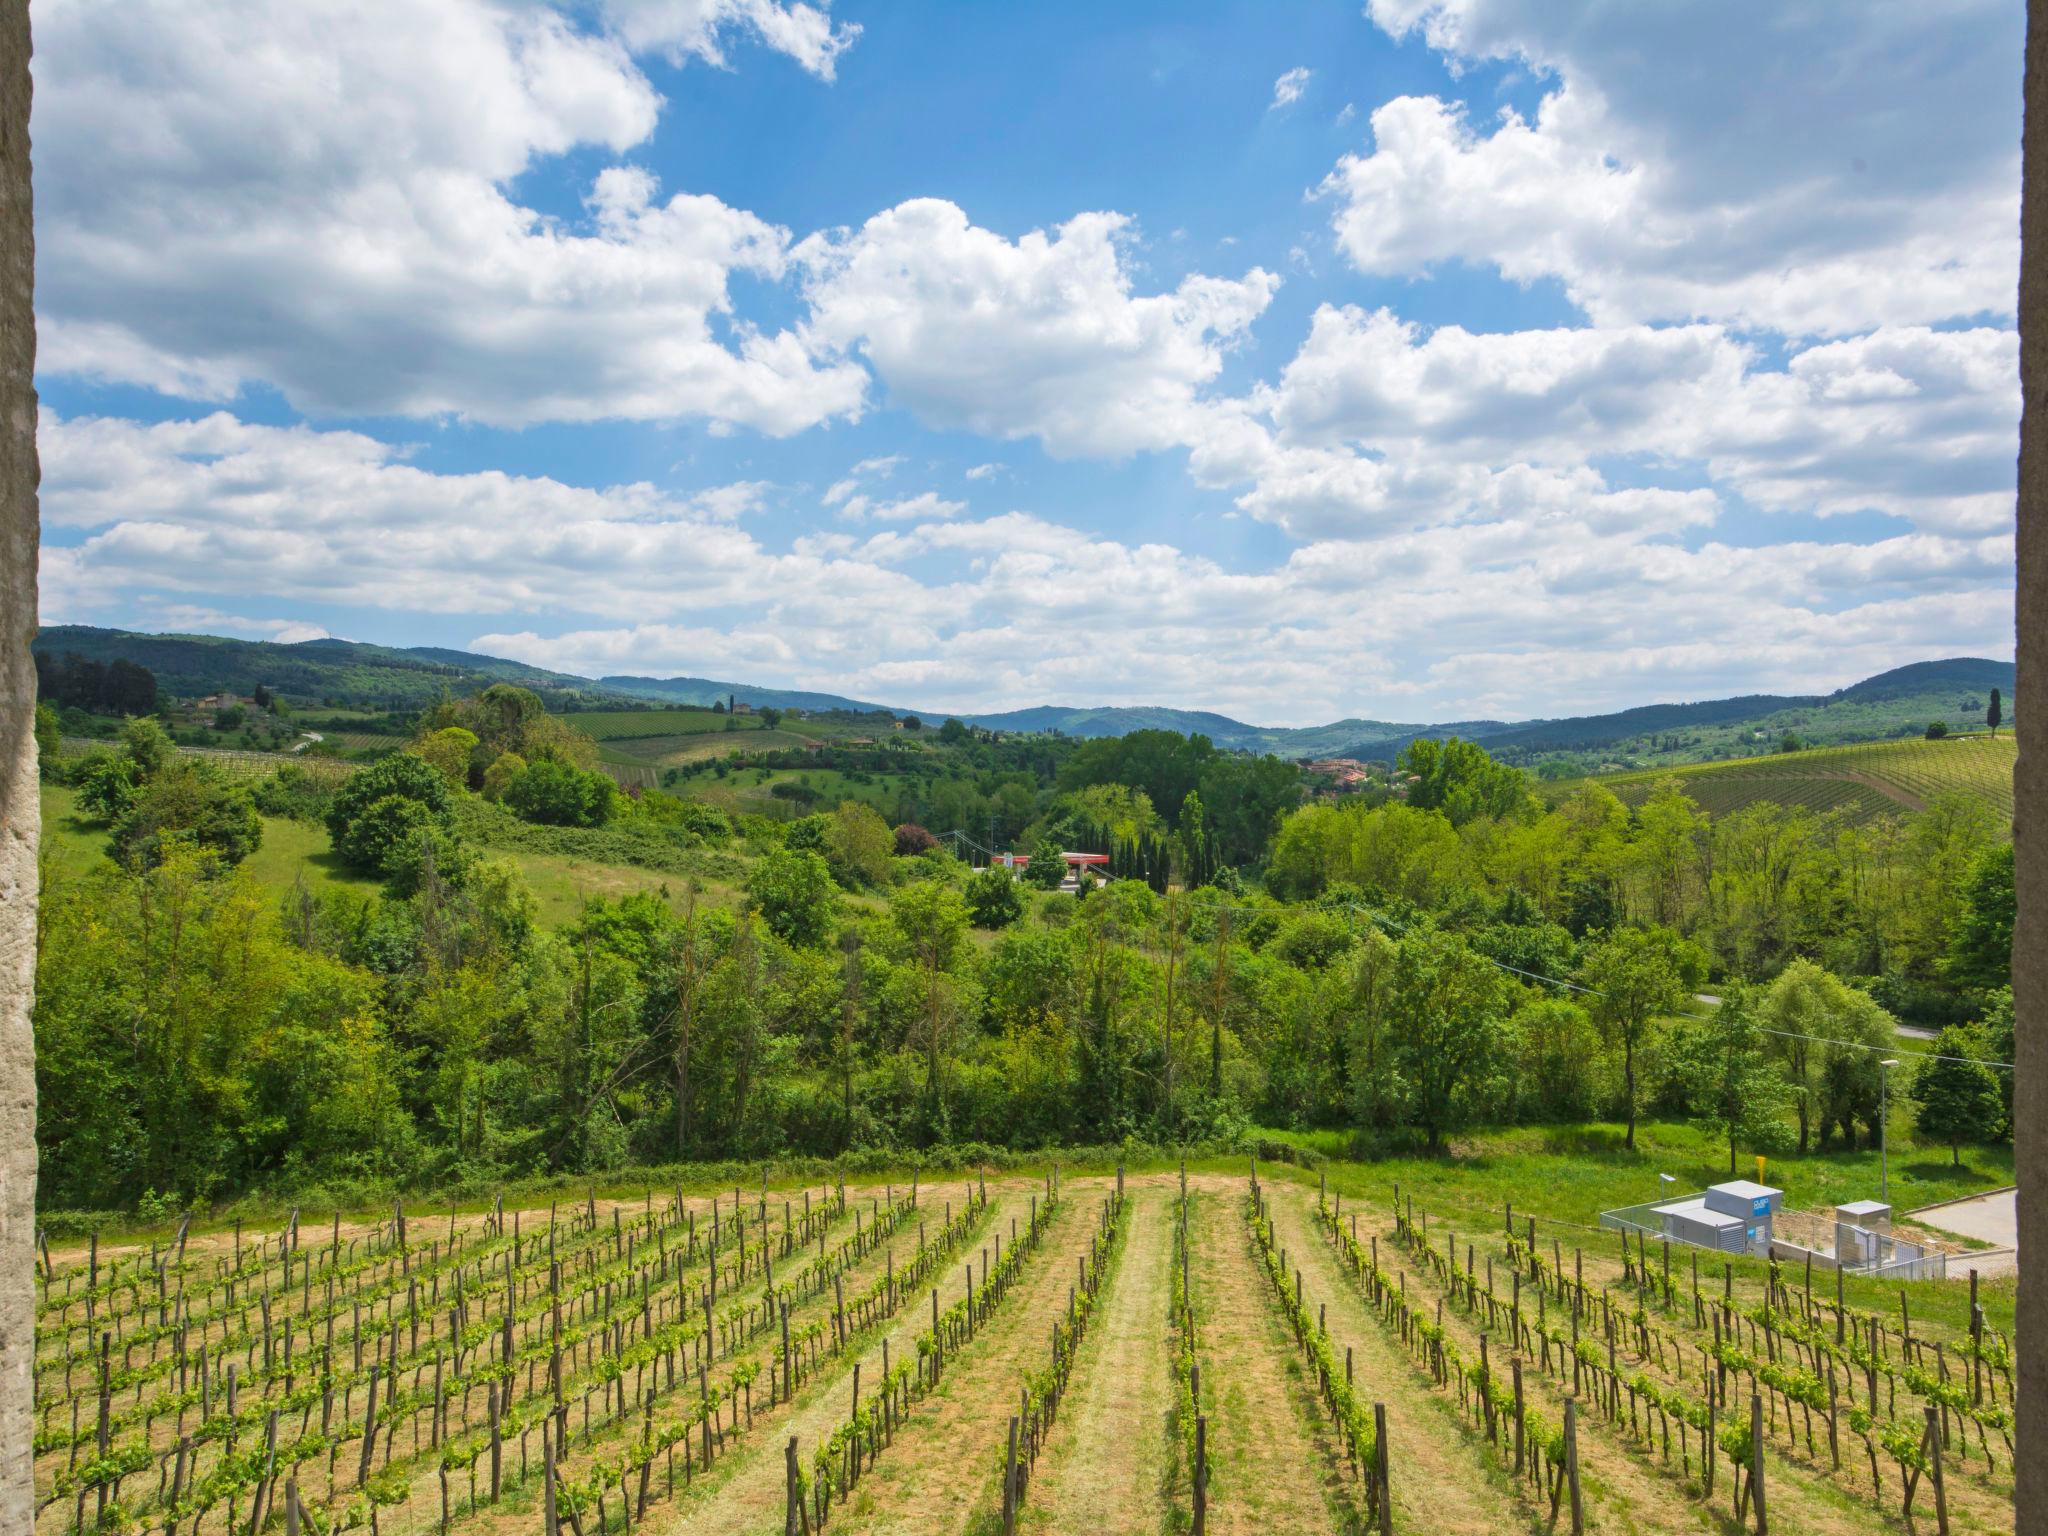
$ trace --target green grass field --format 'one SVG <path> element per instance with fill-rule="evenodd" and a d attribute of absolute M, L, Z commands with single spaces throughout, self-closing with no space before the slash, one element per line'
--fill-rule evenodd
<path fill-rule="evenodd" d="M 2012 773 L 2018 748 L 2010 734 L 1994 738 L 1981 734 L 1934 741 L 1907 739 L 1810 750 L 1727 762 L 1676 766 L 1543 785 L 1545 795 L 1559 800 L 1585 783 L 1598 783 L 1632 806 L 1641 804 L 1664 778 L 1675 778 L 1702 808 L 1717 818 L 1764 800 L 1819 811 L 1838 810 L 1857 822 L 1920 809 L 1940 794 L 1959 791 L 1981 797 L 2009 821 L 2013 811 Z"/>
<path fill-rule="evenodd" d="M 666 892 L 671 904 L 681 908 L 686 879 L 656 870 L 559 853 L 493 849 L 492 856 L 508 859 L 517 866 L 538 899 L 540 921 L 552 927 L 575 919 L 589 897 L 620 897 L 637 891 Z M 266 815 L 262 844 L 243 866 L 258 885 L 283 895 L 302 883 L 316 895 L 329 888 L 344 887 L 370 893 L 380 889 L 380 882 L 353 873 L 335 859 L 324 827 Z M 42 787 L 43 855 L 59 870 L 82 873 L 106 858 L 107 830 L 78 816 L 72 789 L 47 783 Z M 740 898 L 736 887 L 724 882 L 704 880 L 699 903 L 730 906 Z"/>
<path fill-rule="evenodd" d="M 804 802 L 772 793 L 778 784 L 807 787 L 816 797 L 808 809 L 829 811 L 846 800 L 867 804 L 887 816 L 898 801 L 898 780 L 888 775 L 871 775 L 868 783 L 856 782 L 846 774 L 831 770 L 771 770 L 764 777 L 757 771 L 738 772 L 724 781 L 744 810 L 762 810 L 792 805 L 802 808 Z"/>

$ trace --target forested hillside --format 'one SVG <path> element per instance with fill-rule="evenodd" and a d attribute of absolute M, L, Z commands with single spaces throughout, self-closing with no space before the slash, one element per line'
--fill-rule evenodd
<path fill-rule="evenodd" d="M 1674 780 L 1626 804 L 1598 782 L 1544 805 L 1523 773 L 1468 743 L 1421 740 L 1403 758 L 1405 801 L 1370 795 L 1303 806 L 1294 766 L 1163 731 L 1081 743 L 946 728 L 898 757 L 948 766 L 891 791 L 928 808 L 961 795 L 1030 866 L 976 872 L 920 823 L 888 817 L 845 765 L 848 792 L 750 807 L 713 773 L 630 794 L 594 766 L 600 744 L 524 689 L 500 684 L 424 712 L 404 750 L 354 770 L 291 763 L 262 779 L 228 778 L 138 719 L 119 745 L 51 769 L 112 858 L 48 867 L 37 1026 L 46 1203 L 101 1208 L 269 1191 L 359 1191 L 688 1159 L 1150 1140 L 1234 1144 L 1257 1127 L 1342 1128 L 1367 1146 L 1437 1148 L 1481 1126 L 1676 1115 L 1754 1151 L 1870 1138 L 1895 1016 L 1958 1027 L 1954 1053 L 2010 1061 L 2011 856 L 2002 819 L 1983 796 L 1950 792 L 1870 821 L 1761 801 L 1712 817 Z M 533 881 L 564 858 L 638 867 L 647 877 L 628 892 L 542 908 Z M 1928 1134 L 1976 1141 L 2005 1133 L 1999 1082 L 1987 1092 L 1929 1112 Z M 1066 849 L 1107 854 L 1110 883 L 1057 890 Z M 303 828 L 302 862 L 257 873 L 267 828 Z"/>

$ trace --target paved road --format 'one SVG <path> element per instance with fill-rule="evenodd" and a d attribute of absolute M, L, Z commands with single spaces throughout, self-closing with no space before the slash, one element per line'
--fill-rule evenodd
<path fill-rule="evenodd" d="M 2016 1250 L 2017 1238 L 2016 1190 L 2008 1189 L 1958 1202 L 1907 1214 L 1917 1221 L 1941 1231 L 1994 1244 L 1999 1249 Z M 1951 1274 L 1975 1267 L 1983 1274 L 2006 1273 L 2017 1268 L 2016 1251 L 1980 1260 L 1966 1253 L 1951 1256 Z"/>

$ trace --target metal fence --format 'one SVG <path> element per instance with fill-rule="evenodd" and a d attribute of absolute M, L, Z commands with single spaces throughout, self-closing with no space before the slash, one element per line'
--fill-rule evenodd
<path fill-rule="evenodd" d="M 1889 1234 L 1838 1221 L 1835 1249 L 1838 1264 L 1850 1272 L 1892 1279 L 1946 1279 L 1947 1254 L 1920 1243 L 1899 1239 Z M 1859 1257 L 1857 1262 L 1843 1262 L 1840 1256 L 1852 1251 Z"/>
<path fill-rule="evenodd" d="M 1659 1207 L 1671 1203 L 1671 1198 L 1623 1207 L 1601 1213 L 1597 1222 L 1602 1229 L 1628 1232 L 1634 1234 L 1664 1235 L 1664 1226 Z"/>
<path fill-rule="evenodd" d="M 1834 1251 L 1801 1244 L 1773 1235 L 1769 1249 L 1781 1257 L 1796 1258 L 1810 1255 L 1817 1263 L 1852 1273 L 1894 1280 L 1946 1279 L 1948 1254 L 1928 1246 L 1842 1221 L 1836 1221 Z M 1666 1238 L 1675 1244 L 1703 1248 L 1713 1252 L 1753 1252 L 1746 1240 L 1731 1250 L 1695 1241 L 1665 1226 L 1662 1208 L 1693 1197 L 1677 1195 L 1602 1212 L 1599 1218 L 1600 1228 L 1642 1237 Z M 1846 1252 L 1854 1256 L 1845 1264 L 1838 1256 Z"/>

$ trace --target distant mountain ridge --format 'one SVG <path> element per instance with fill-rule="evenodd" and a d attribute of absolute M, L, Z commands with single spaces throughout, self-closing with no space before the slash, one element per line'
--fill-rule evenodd
<path fill-rule="evenodd" d="M 1951 658 L 1907 664 L 1824 695 L 1750 695 L 1685 703 L 1651 704 L 1602 715 L 1512 722 L 1479 720 L 1403 723 L 1351 718 L 1313 727 L 1260 727 L 1209 712 L 1183 711 L 1150 706 L 1064 708 L 1057 706 L 961 717 L 974 724 L 997 729 L 1053 730 L 1084 737 L 1121 735 L 1138 729 L 1159 728 L 1207 734 L 1220 746 L 1302 757 L 1391 758 L 1418 737 L 1459 736 L 1509 756 L 1533 756 L 1548 752 L 1586 752 L 1636 738 L 1714 727 L 1756 725 L 1841 704 L 1869 706 L 1898 703 L 1900 720 L 1911 725 L 1956 714 L 1954 707 L 1936 708 L 1949 694 L 1985 694 L 1996 686 L 2010 700 L 2015 678 L 2014 663 L 1983 658 Z"/>
<path fill-rule="evenodd" d="M 1670 751 L 1715 751 L 1783 731 L 1815 740 L 1860 740 L 1902 735 L 1934 719 L 1972 725 L 1965 703 L 1981 706 L 1992 687 L 2003 691 L 2009 720 L 2015 673 L 2013 662 L 1967 657 L 1914 662 L 1822 695 L 1752 695 L 1692 702 L 1651 704 L 1602 715 L 1525 721 L 1392 722 L 1352 718 L 1309 727 L 1263 727 L 1214 712 L 1154 706 L 1044 706 L 958 717 L 983 728 L 1095 738 L 1155 728 L 1206 735 L 1220 747 L 1297 757 L 1391 758 L 1417 737 L 1457 735 L 1519 762 L 1559 753 L 1598 753 L 1620 744 L 1691 738 Z M 687 676 L 610 675 L 594 679 L 440 646 L 396 648 L 330 638 L 282 644 L 202 635 L 150 634 L 84 626 L 51 626 L 35 637 L 38 652 L 73 652 L 104 663 L 120 656 L 149 668 L 171 694 L 247 693 L 260 683 L 287 695 L 309 699 L 344 698 L 390 709 L 419 708 L 447 692 L 471 693 L 500 680 L 534 688 L 559 709 L 639 701 L 705 706 L 732 697 L 757 707 L 916 713 L 936 723 L 948 713 L 893 707 L 820 691 L 773 688 Z"/>

